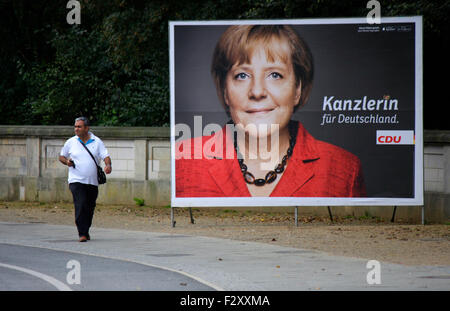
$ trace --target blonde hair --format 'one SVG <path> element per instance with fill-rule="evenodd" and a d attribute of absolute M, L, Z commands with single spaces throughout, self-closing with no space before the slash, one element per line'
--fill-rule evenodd
<path fill-rule="evenodd" d="M 286 63 L 292 62 L 296 83 L 296 88 L 301 82 L 301 96 L 299 102 L 295 109 L 303 105 L 307 102 L 313 82 L 313 58 L 308 46 L 305 42 L 290 26 L 282 25 L 235 25 L 228 28 L 221 36 L 215 48 L 212 62 L 211 71 L 219 99 L 228 113 L 228 107 L 225 103 L 224 98 L 224 92 L 227 74 L 234 64 L 239 64 L 249 63 L 253 52 L 256 47 L 263 47 L 269 61 L 274 61 L 277 57 Z"/>

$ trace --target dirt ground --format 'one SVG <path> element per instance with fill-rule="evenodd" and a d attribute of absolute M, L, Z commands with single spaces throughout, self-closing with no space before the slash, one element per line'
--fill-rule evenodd
<path fill-rule="evenodd" d="M 299 225 L 295 226 L 293 213 L 281 212 L 274 213 L 226 209 L 192 208 L 195 224 L 191 223 L 188 209 L 175 208 L 176 227 L 171 227 L 170 208 L 129 205 L 97 205 L 92 227 L 113 228 L 131 230 L 196 235 L 266 243 L 297 248 L 319 250 L 330 254 L 376 260 L 407 265 L 429 265 L 450 266 L 450 224 L 437 224 L 421 225 L 404 223 L 397 221 L 395 223 L 374 217 L 333 217 L 333 224 L 328 217 L 315 216 L 299 217 Z M 0 222 L 27 222 L 73 225 L 75 231 L 73 205 L 68 203 L 8 202 L 0 202 Z"/>

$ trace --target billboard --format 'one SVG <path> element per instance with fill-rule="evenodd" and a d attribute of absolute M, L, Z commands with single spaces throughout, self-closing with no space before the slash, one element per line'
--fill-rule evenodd
<path fill-rule="evenodd" d="M 173 207 L 208 206 L 252 206 L 423 205 L 422 52 L 422 17 L 417 17 L 381 18 L 381 24 L 367 24 L 366 18 L 184 22 L 170 22 L 171 140 L 171 197 Z"/>

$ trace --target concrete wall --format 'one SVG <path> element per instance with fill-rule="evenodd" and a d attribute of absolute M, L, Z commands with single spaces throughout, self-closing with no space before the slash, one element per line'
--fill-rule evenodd
<path fill-rule="evenodd" d="M 74 134 L 72 126 L 0 126 L 0 200 L 59 201 L 71 201 L 72 197 L 67 185 L 67 167 L 61 164 L 58 160 L 59 153 L 65 141 Z M 142 128 L 138 127 L 126 128 L 91 127 L 92 131 L 103 140 L 111 156 L 113 165 L 113 172 L 107 176 L 108 183 L 99 187 L 99 203 L 123 204 L 132 203 L 134 197 L 143 198 L 147 205 L 170 205 L 170 145 L 169 138 L 170 132 L 168 128 Z"/>
<path fill-rule="evenodd" d="M 170 204 L 170 128 L 132 127 L 91 127 L 92 131 L 103 140 L 110 153 L 113 164 L 113 173 L 109 175 L 107 184 L 100 186 L 98 202 L 109 204 L 134 204 L 133 197 L 143 198 L 146 205 L 163 206 Z M 72 126 L 0 126 L 0 200 L 55 201 L 71 201 L 72 197 L 67 185 L 67 168 L 58 162 L 58 155 L 66 139 L 74 135 Z M 429 222 L 448 222 L 450 218 L 450 131 L 424 131 L 424 142 L 425 219 Z M 333 214 L 362 216 L 369 215 L 385 218 L 392 216 L 392 207 L 332 207 Z M 421 207 L 398 207 L 396 217 L 411 221 L 421 221 Z M 300 214 L 328 214 L 328 209 L 321 207 L 302 207 Z"/>
<path fill-rule="evenodd" d="M 425 131 L 424 136 L 424 179 L 425 201 L 425 219 L 431 222 L 450 222 L 450 131 Z"/>

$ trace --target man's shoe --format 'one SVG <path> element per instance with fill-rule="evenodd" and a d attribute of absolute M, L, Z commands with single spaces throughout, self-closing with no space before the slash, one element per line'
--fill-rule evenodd
<path fill-rule="evenodd" d="M 79 242 L 87 242 L 87 240 L 88 240 L 86 236 L 82 236 L 79 238 Z"/>
<path fill-rule="evenodd" d="M 86 237 L 88 241 L 91 239 L 89 234 L 88 233 Z"/>

